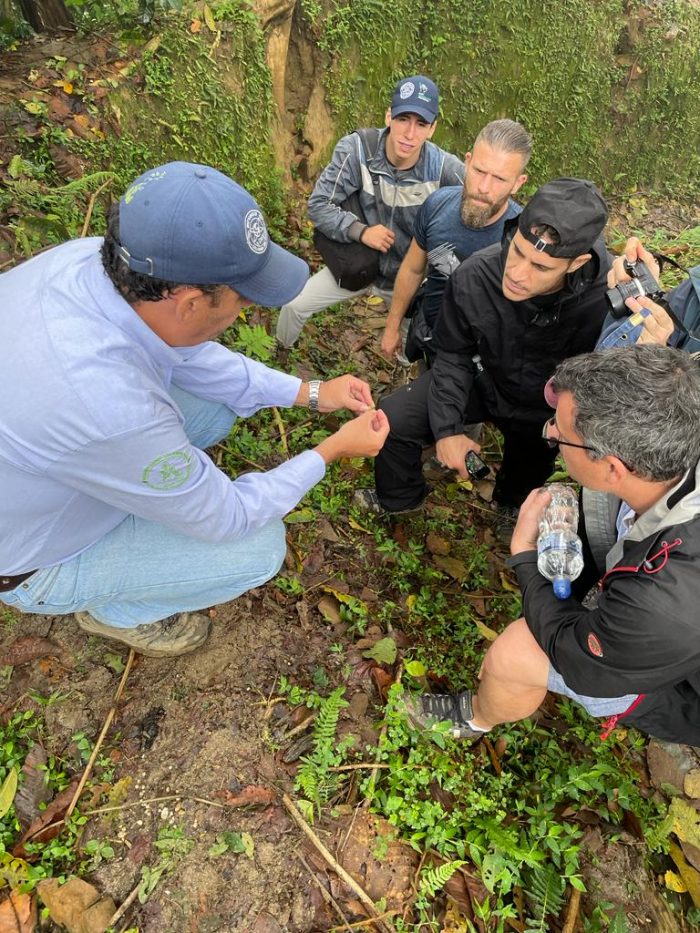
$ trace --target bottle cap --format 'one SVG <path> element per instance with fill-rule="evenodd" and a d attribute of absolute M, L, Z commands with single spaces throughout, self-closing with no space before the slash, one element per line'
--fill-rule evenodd
<path fill-rule="evenodd" d="M 552 582 L 554 595 L 559 599 L 566 599 L 570 597 L 571 593 L 571 581 L 562 577 L 556 577 Z"/>

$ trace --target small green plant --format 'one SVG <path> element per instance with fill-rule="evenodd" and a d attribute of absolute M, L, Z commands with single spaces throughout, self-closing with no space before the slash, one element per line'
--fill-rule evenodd
<path fill-rule="evenodd" d="M 160 830 L 154 844 L 158 854 L 157 860 L 154 865 L 144 865 L 141 869 L 141 877 L 138 889 L 138 898 L 140 903 L 145 903 L 151 895 L 162 877 L 170 873 L 178 863 L 191 849 L 194 844 L 181 827 L 165 827 Z"/>
<path fill-rule="evenodd" d="M 331 767 L 340 765 L 343 761 L 347 750 L 354 740 L 352 736 L 348 736 L 340 742 L 336 744 L 336 732 L 340 711 L 349 705 L 343 698 L 345 687 L 339 687 L 320 703 L 313 731 L 313 749 L 310 755 L 302 758 L 302 764 L 296 775 L 296 787 L 303 793 L 306 800 L 320 814 L 321 805 L 329 801 L 338 789 L 340 778 L 338 774 L 328 771 Z M 314 811 L 307 807 L 307 814 Z"/>
<path fill-rule="evenodd" d="M 245 355 L 263 362 L 269 362 L 272 358 L 275 347 L 275 339 L 260 325 L 251 325 L 240 323 L 233 328 L 229 344 L 231 348 L 239 351 Z"/>

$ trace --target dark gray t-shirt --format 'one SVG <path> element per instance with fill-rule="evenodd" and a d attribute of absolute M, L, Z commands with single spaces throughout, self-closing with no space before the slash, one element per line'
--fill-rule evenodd
<path fill-rule="evenodd" d="M 423 309 L 428 324 L 433 327 L 441 306 L 444 289 L 450 274 L 465 259 L 475 252 L 500 241 L 502 236 L 504 223 L 521 212 L 522 208 L 511 199 L 505 213 L 495 222 L 482 228 L 469 228 L 462 223 L 460 212 L 463 189 L 461 185 L 440 188 L 429 196 L 422 206 L 417 216 L 414 229 L 414 238 L 421 249 L 428 253 L 427 281 L 425 287 Z"/>

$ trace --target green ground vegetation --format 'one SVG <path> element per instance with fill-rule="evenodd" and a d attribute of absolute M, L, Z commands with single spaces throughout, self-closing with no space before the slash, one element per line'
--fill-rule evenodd
<path fill-rule="evenodd" d="M 696 193 L 700 152 L 700 117 L 695 101 L 700 65 L 696 52 L 700 38 L 700 12 L 697 5 L 679 0 L 661 4 L 600 0 L 582 6 L 575 0 L 543 5 L 532 0 L 514 6 L 506 0 L 428 4 L 413 0 L 386 4 L 376 0 L 350 0 L 330 5 L 327 11 L 309 10 L 319 45 L 331 58 L 326 87 L 340 126 L 350 130 L 369 117 L 402 75 L 419 72 L 433 76 L 441 87 L 443 119 L 435 140 L 453 152 L 462 153 L 487 121 L 506 116 L 522 121 L 536 140 L 529 174 L 534 185 L 559 175 L 579 175 L 597 180 L 608 193 L 622 193 L 641 187 Z"/>

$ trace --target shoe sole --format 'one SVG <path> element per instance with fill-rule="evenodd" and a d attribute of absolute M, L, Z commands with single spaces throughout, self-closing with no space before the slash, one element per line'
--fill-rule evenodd
<path fill-rule="evenodd" d="M 112 641 L 134 650 L 134 652 L 144 656 L 156 658 L 161 657 L 173 657 L 190 653 L 203 645 L 206 641 L 209 635 L 209 628 L 200 640 L 193 644 L 181 649 L 175 650 L 143 648 L 139 646 L 133 645 L 119 636 L 108 634 L 99 629 L 91 627 L 90 622 L 84 621 L 79 618 L 80 613 L 75 614 L 80 629 L 88 634 L 110 641 Z"/>

